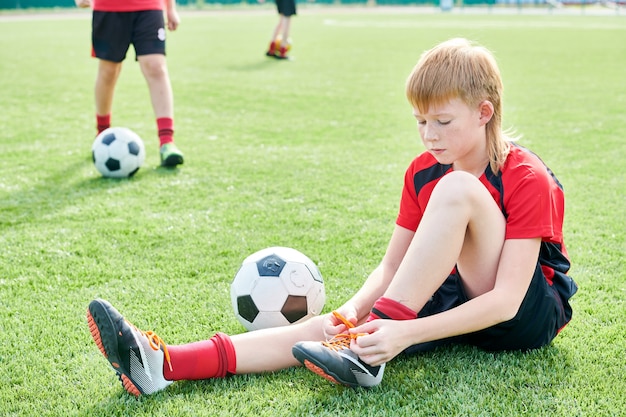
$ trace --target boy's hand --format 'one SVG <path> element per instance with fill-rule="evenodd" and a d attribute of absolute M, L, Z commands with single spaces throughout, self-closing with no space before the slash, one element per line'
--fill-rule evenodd
<path fill-rule="evenodd" d="M 342 333 L 348 333 L 348 328 L 341 320 L 331 313 L 327 315 L 324 321 L 323 326 L 323 331 L 326 338 L 330 339 L 336 335 Z M 357 319 L 356 310 L 350 305 L 345 305 L 336 310 L 336 311 L 342 315 L 343 317 L 354 325 L 357 323 Z"/>
<path fill-rule="evenodd" d="M 402 352 L 407 347 L 406 332 L 402 321 L 377 319 L 349 330 L 351 334 L 362 334 L 351 341 L 350 349 L 355 353 L 366 363 L 372 366 L 377 366 L 389 361 Z"/>
<path fill-rule="evenodd" d="M 91 7 L 92 5 L 92 0 L 75 0 L 76 7 L 83 8 Z"/>
<path fill-rule="evenodd" d="M 175 9 L 171 9 L 167 11 L 167 26 L 170 31 L 172 31 L 176 30 L 180 22 L 180 18 L 176 10 Z"/>

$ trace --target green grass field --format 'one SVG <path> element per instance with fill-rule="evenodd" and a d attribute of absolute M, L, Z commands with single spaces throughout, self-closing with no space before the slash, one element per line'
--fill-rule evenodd
<path fill-rule="evenodd" d="M 272 5 L 255 8 L 213 10 L 197 13 L 182 10 L 181 28 L 168 37 L 168 57 L 176 104 L 176 139 L 188 159 L 179 171 L 159 170 L 155 124 L 145 84 L 131 50 L 115 96 L 113 124 L 131 128 L 143 137 L 148 152 L 145 165 L 132 180 L 101 179 L 89 159 L 95 131 L 93 95 L 96 61 L 90 58 L 90 13 L 43 15 L 0 14 L 0 414 L 7 416 L 546 416 L 617 416 L 626 413 L 625 199 L 626 123 L 626 16 L 586 13 L 417 12 L 413 9 L 342 9 L 301 7 L 293 25 L 293 62 L 270 61 L 263 55 L 277 16 Z M 327 312 L 349 298 L 382 257 L 395 220 L 405 167 L 422 148 L 404 91 L 404 81 L 423 50 L 454 35 L 468 37 L 494 50 L 505 80 L 505 125 L 523 135 L 520 143 L 538 153 L 564 184 L 567 200 L 566 239 L 579 291 L 573 300 L 574 320 L 549 347 L 528 353 L 487 353 L 470 347 L 456 347 L 392 361 L 381 385 L 368 391 L 337 387 L 299 367 L 266 375 L 237 376 L 223 380 L 176 383 L 164 392 L 137 400 L 124 391 L 91 339 L 84 316 L 88 302 L 97 296 L 108 299 L 139 327 L 154 330 L 171 345 L 205 339 L 217 332 L 238 333 L 244 330 L 232 313 L 228 286 L 243 258 L 261 248 L 278 245 L 300 249 L 318 264 L 326 280 Z"/>

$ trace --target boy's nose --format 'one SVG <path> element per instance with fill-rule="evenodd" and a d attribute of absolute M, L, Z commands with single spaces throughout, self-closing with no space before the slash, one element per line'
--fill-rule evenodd
<path fill-rule="evenodd" d="M 433 127 L 425 126 L 423 131 L 424 139 L 428 141 L 434 141 L 438 139 L 438 137 L 436 131 L 432 128 Z"/>

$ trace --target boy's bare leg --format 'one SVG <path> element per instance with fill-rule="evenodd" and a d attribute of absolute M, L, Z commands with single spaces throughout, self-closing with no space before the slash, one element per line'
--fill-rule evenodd
<path fill-rule="evenodd" d="M 236 373 L 240 374 L 279 370 L 300 364 L 292 354 L 292 347 L 296 342 L 304 340 L 325 340 L 322 328 L 323 316 L 316 316 L 300 324 L 256 331 L 230 336 L 236 353 Z"/>
<path fill-rule="evenodd" d="M 445 176 L 434 189 L 419 227 L 393 280 L 384 296 L 397 301 L 418 312 L 442 283 L 456 265 L 461 275 L 466 293 L 471 298 L 489 291 L 493 288 L 505 234 L 505 220 L 503 215 L 486 188 L 473 175 L 458 170 Z"/>
<path fill-rule="evenodd" d="M 100 59 L 99 62 L 98 71 L 95 86 L 95 96 L 96 114 L 103 116 L 111 113 L 115 87 L 123 64 Z"/>
<path fill-rule="evenodd" d="M 173 106 L 173 94 L 166 62 L 166 56 L 159 54 L 140 55 L 138 58 L 141 70 L 147 83 L 156 119 L 165 117 L 172 118 L 174 113 Z"/>
<path fill-rule="evenodd" d="M 281 15 L 282 36 L 283 41 L 285 45 L 289 42 L 290 28 L 290 21 L 291 23 L 290 17 Z"/>

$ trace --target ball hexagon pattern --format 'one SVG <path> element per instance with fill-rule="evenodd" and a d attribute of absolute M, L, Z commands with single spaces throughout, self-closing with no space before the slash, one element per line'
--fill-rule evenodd
<path fill-rule="evenodd" d="M 231 283 L 231 300 L 236 317 L 248 331 L 294 324 L 320 314 L 325 302 L 325 292 L 323 278 L 314 262 L 305 255 L 295 249 L 283 247 L 270 247 L 257 252 L 246 258 Z"/>
<path fill-rule="evenodd" d="M 96 138 L 92 146 L 92 156 L 95 167 L 104 177 L 119 178 L 124 178 L 133 176 L 139 169 L 145 160 L 145 150 L 143 142 L 139 136 L 128 128 L 118 127 L 112 127 L 101 132 Z"/>

